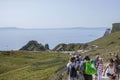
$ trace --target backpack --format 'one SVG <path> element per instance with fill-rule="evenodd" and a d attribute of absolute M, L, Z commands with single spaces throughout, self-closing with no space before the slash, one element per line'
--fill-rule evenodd
<path fill-rule="evenodd" d="M 70 77 L 77 77 L 77 71 L 74 66 L 71 66 Z"/>
<path fill-rule="evenodd" d="M 84 61 L 81 61 L 80 67 L 82 72 L 84 72 L 85 68 L 85 66 L 84 68 L 85 64 Z"/>
<path fill-rule="evenodd" d="M 86 62 L 85 65 L 85 73 L 89 75 L 92 75 L 97 73 L 97 69 L 94 63 L 92 62 Z"/>

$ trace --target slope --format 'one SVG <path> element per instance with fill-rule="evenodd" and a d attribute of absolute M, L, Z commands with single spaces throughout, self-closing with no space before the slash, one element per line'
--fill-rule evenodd
<path fill-rule="evenodd" d="M 109 60 L 107 59 L 114 57 L 112 58 L 116 57 L 114 56 L 118 54 L 120 57 L 120 32 L 115 32 L 113 33 L 112 33 L 107 36 L 102 37 L 96 40 L 89 43 L 89 47 L 90 49 L 92 45 L 97 45 L 98 47 L 93 49 L 88 52 L 90 56 L 101 55 L 101 58 L 102 56 L 105 60 Z"/>

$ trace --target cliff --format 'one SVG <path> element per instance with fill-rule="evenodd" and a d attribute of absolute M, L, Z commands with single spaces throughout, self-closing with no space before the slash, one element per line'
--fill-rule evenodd
<path fill-rule="evenodd" d="M 106 36 L 110 34 L 111 33 L 111 29 L 110 28 L 106 29 L 106 30 L 104 34 L 104 36 Z"/>

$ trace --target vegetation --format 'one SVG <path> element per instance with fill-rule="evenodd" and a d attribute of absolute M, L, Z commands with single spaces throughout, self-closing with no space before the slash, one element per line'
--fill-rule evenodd
<path fill-rule="evenodd" d="M 15 51 L 1 51 L 0 54 L 0 80 L 55 80 L 55 76 L 54 75 L 65 66 L 68 61 L 68 56 L 67 54 L 63 54 L 52 52 L 31 52 Z"/>
<path fill-rule="evenodd" d="M 109 58 L 114 58 L 116 54 L 117 56 L 117 53 L 120 57 L 120 32 L 115 32 L 113 33 L 112 33 L 107 36 L 105 36 L 96 40 L 91 42 L 90 44 L 89 42 L 89 48 L 93 45 L 97 45 L 98 47 L 94 49 L 93 49 L 85 54 L 86 55 L 88 55 L 88 53 L 91 57 L 95 57 L 97 55 L 101 55 L 102 59 L 103 57 L 105 61 L 108 61 Z"/>
<path fill-rule="evenodd" d="M 56 46 L 53 50 L 58 51 L 76 51 L 82 49 L 83 45 L 83 44 L 78 43 L 74 44 L 76 43 L 73 43 L 69 44 L 60 44 Z"/>
<path fill-rule="evenodd" d="M 64 78 L 64 76 L 60 74 L 65 71 L 60 71 L 65 68 L 65 66 L 68 61 L 69 55 L 67 54 L 63 54 L 52 52 L 41 52 L 39 51 L 44 51 L 49 49 L 49 45 L 47 44 L 46 43 L 45 47 L 41 44 L 40 44 L 36 41 L 31 41 L 19 50 L 23 50 L 21 51 L 0 51 L 0 80 L 60 80 L 55 78 L 60 78 L 63 76 Z M 89 52 L 82 54 L 85 55 L 90 55 L 91 57 L 95 57 L 96 55 L 100 55 L 103 59 L 104 61 L 108 61 L 108 59 L 114 57 L 118 54 L 120 57 L 120 32 L 112 31 L 115 33 L 112 33 L 106 36 L 100 38 L 96 40 L 86 44 L 79 44 L 81 43 L 75 44 L 60 44 L 56 46 L 53 50 L 58 51 L 76 51 L 82 49 L 86 50 L 88 49 L 92 49 L 87 51 Z M 97 48 L 93 48 L 93 45 L 99 46 Z M 114 28 L 117 29 L 119 28 Z"/>

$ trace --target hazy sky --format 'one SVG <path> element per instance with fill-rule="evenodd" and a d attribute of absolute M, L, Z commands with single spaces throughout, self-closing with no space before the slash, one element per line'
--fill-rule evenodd
<path fill-rule="evenodd" d="M 120 22 L 120 0 L 0 0 L 0 27 L 10 27 L 29 28 L 44 28 L 65 27 L 111 27 L 112 23 L 116 22 Z"/>

